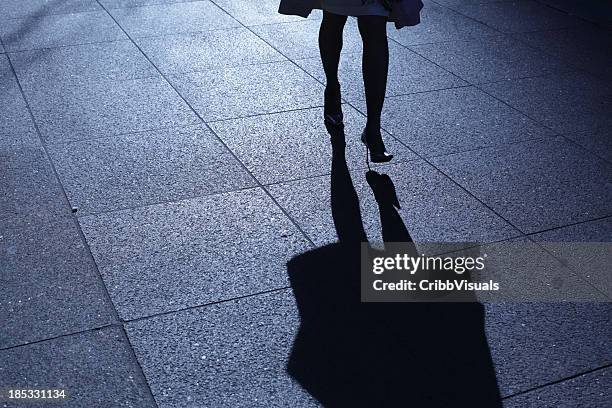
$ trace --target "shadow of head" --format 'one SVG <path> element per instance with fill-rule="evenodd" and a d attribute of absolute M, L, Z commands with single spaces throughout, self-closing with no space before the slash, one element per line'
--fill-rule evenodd
<path fill-rule="evenodd" d="M 482 305 L 477 303 L 361 303 L 360 282 L 360 245 L 367 240 L 361 220 L 359 202 L 344 158 L 344 132 L 336 128 L 330 135 L 333 152 L 331 182 L 331 207 L 339 242 L 297 256 L 288 263 L 288 273 L 299 311 L 301 322 L 287 366 L 288 373 L 325 407 L 447 407 L 452 406 L 497 407 L 501 404 L 484 329 L 484 311 Z M 365 176 L 379 206 L 384 239 L 411 241 L 408 231 L 397 211 L 400 205 L 391 179 L 386 175 L 371 171 Z"/>

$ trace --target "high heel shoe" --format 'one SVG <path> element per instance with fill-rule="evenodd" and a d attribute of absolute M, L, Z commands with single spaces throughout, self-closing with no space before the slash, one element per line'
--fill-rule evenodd
<path fill-rule="evenodd" d="M 333 126 L 343 126 L 343 115 L 341 105 L 341 99 L 340 84 L 334 85 L 327 85 L 324 92 L 324 120 L 326 124 Z"/>
<path fill-rule="evenodd" d="M 369 156 L 371 161 L 375 163 L 380 163 L 389 162 L 394 156 L 386 151 L 386 150 L 380 131 L 374 133 L 364 130 L 361 136 L 361 140 L 364 144 L 369 152 Z M 367 155 L 366 158 L 367 161 Z"/>

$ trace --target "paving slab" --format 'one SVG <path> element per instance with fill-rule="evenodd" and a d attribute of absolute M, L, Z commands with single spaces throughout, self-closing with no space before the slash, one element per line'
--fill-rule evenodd
<path fill-rule="evenodd" d="M 261 0 L 257 2 L 253 2 L 238 0 L 214 0 L 216 4 L 243 24 L 247 26 L 297 21 L 302 21 L 303 17 L 297 16 L 284 15 L 278 13 L 279 1 L 275 0 Z M 314 10 L 308 19 L 321 19 L 322 12 Z"/>
<path fill-rule="evenodd" d="M 566 63 L 607 79 L 612 79 L 612 56 L 609 51 L 612 47 L 612 40 L 609 31 L 590 26 L 560 30 L 540 31 L 514 34 L 513 37 L 560 59 Z"/>
<path fill-rule="evenodd" d="M 210 303 L 283 287 L 288 283 L 283 272 L 286 261 L 292 256 L 308 248 L 308 242 L 274 203 L 261 189 L 251 189 L 171 203 L 163 204 L 80 218 L 80 222 L 97 264 L 120 316 L 126 320 Z"/>
<path fill-rule="evenodd" d="M 3 323 L 0 329 L 0 349 L 103 326 L 112 323 L 112 306 L 108 300 L 92 259 L 79 235 L 75 222 L 68 217 L 63 217 L 57 221 L 46 224 L 37 224 L 24 227 L 10 227 L 2 223 L 0 230 L 0 278 L 3 283 L 3 296 L 0 302 L 0 317 Z"/>
<path fill-rule="evenodd" d="M 78 208 L 78 216 L 94 213 L 201 196 L 255 186 L 255 181 L 232 155 L 203 124 L 180 128 L 173 128 L 65 144 L 54 146 L 50 152 L 72 206 Z"/>
<path fill-rule="evenodd" d="M 579 19 L 571 16 L 535 1 L 517 1 L 515 2 L 495 2 L 483 4 L 474 4 L 462 5 L 456 8 L 459 12 L 502 32 L 508 33 L 525 32 L 540 30 L 550 30 L 582 26 L 586 24 Z"/>
<path fill-rule="evenodd" d="M 155 129 L 181 126 L 199 123 L 199 119 L 169 84 L 159 76 L 155 77 L 121 81 L 100 81 L 83 85 L 67 86 L 61 83 L 52 84 L 27 84 L 24 89 L 43 137 L 49 144 L 66 142 Z"/>
<path fill-rule="evenodd" d="M 488 93 L 505 102 L 542 124 L 561 133 L 569 133 L 593 130 L 612 127 L 612 87 L 609 82 L 598 79 L 586 74 L 576 73 L 565 73 L 517 80 L 511 80 L 479 86 Z"/>
<path fill-rule="evenodd" d="M 487 337 L 496 370 L 498 383 L 502 396 L 508 396 L 556 381 L 609 364 L 612 353 L 610 342 L 612 335 L 612 327 L 609 316 L 612 311 L 611 303 L 529 303 L 527 304 L 487 304 L 485 316 Z"/>
<path fill-rule="evenodd" d="M 0 151 L 2 155 L 8 154 L 24 147 L 33 147 L 40 146 L 39 138 L 37 134 L 32 120 L 16 79 L 13 73 L 6 56 L 0 54 L 0 105 L 2 108 L 0 111 Z"/>
<path fill-rule="evenodd" d="M 125 328 L 150 385 L 159 407 L 207 406 L 224 407 L 285 407 L 289 406 L 310 407 L 321 406 L 286 373 L 286 363 L 299 322 L 295 301 L 288 290 L 267 295 L 262 295 L 130 323 Z"/>
<path fill-rule="evenodd" d="M 135 40 L 141 48 L 151 59 L 154 64 L 165 74 L 183 73 L 207 70 L 287 60 L 254 34 L 244 28 L 225 29 L 205 32 L 150 38 L 140 38 Z"/>
<path fill-rule="evenodd" d="M 241 26 L 238 22 L 210 1 L 193 1 L 191 2 L 165 4 L 109 10 L 111 14 L 128 34 L 132 37 L 163 36 L 164 35 L 197 32 L 236 27 Z"/>
<path fill-rule="evenodd" d="M 578 406 L 593 407 L 606 407 L 609 403 L 609 390 L 612 386 L 612 368 L 606 368 L 554 384 L 517 396 L 510 398 L 504 402 L 504 407 L 508 408 L 532 406 L 552 406 L 562 408 L 570 408 Z"/>
<path fill-rule="evenodd" d="M 481 23 L 435 3 L 429 0 L 424 0 L 424 7 L 421 11 L 421 22 L 418 26 L 408 27 L 398 30 L 391 24 L 388 25 L 388 33 L 389 37 L 403 45 L 411 45 L 424 44 L 448 41 L 467 40 L 479 38 L 488 35 L 497 35 L 497 31 Z"/>
<path fill-rule="evenodd" d="M 268 184 L 325 174 L 329 174 L 332 161 L 332 147 L 330 136 L 324 126 L 322 109 L 318 108 L 210 123 L 211 127 L 244 164 L 251 173 L 263 184 Z M 344 105 L 346 145 L 350 166 L 356 168 L 366 168 L 365 157 L 365 148 L 360 140 L 360 136 L 365 124 L 365 118 L 351 107 Z M 415 155 L 387 135 L 385 139 L 388 149 L 398 156 L 393 159 L 399 161 L 415 159 Z"/>
<path fill-rule="evenodd" d="M 413 240 L 417 242 L 490 242 L 508 239 L 521 234 L 430 165 L 419 160 L 400 164 L 381 166 L 376 171 L 389 176 L 395 188 L 400 206 L 398 213 Z M 352 171 L 349 176 L 343 166 L 338 166 L 331 176 L 326 176 L 273 185 L 266 187 L 276 200 L 301 227 L 318 246 L 337 241 L 335 225 L 332 215 L 332 199 L 338 202 L 338 215 L 347 212 L 357 204 L 360 206 L 360 214 L 368 239 L 373 243 L 379 243 L 383 241 L 379 210 L 371 189 L 368 185 L 363 171 Z M 353 224 L 360 222 L 358 217 L 346 227 L 356 228 Z"/>
<path fill-rule="evenodd" d="M 183 96 L 205 121 L 213 121 L 290 110 L 308 108 L 322 105 L 322 100 L 324 88 L 321 84 L 297 67 L 291 61 L 254 65 L 192 73 L 173 75 L 168 78 L 176 87 L 179 93 Z"/>
<path fill-rule="evenodd" d="M 435 158 L 433 162 L 446 174 L 525 233 L 531 233 L 610 215 L 612 214 L 612 186 L 609 182 L 612 172 L 612 164 L 599 159 L 585 151 L 581 151 L 573 144 L 561 138 L 554 138 L 545 140 L 525 142 Z"/>
<path fill-rule="evenodd" d="M 496 99 L 473 87 L 465 87 L 456 89 L 451 89 L 387 98 L 383 111 L 383 127 L 417 153 L 426 157 L 432 157 L 491 146 L 549 137 L 554 133 Z M 365 109 L 365 102 L 360 102 L 357 106 L 361 109 Z"/>
<path fill-rule="evenodd" d="M 501 35 L 499 36 L 485 36 L 467 41 L 455 41 L 411 46 L 410 48 L 429 60 L 471 83 L 481 83 L 498 81 L 508 79 L 528 77 L 573 70 L 565 65 L 556 58 L 545 54 L 508 37 Z"/>
<path fill-rule="evenodd" d="M 390 62 L 386 95 L 390 96 L 463 86 L 468 85 L 465 81 L 437 66 L 414 52 L 391 42 L 390 47 Z M 362 67 L 360 54 L 342 54 L 339 69 L 339 78 L 342 88 L 342 94 L 344 99 L 352 102 L 366 99 L 363 83 Z M 297 64 L 322 82 L 325 82 L 325 75 L 319 58 L 314 58 L 296 61 Z"/>
<path fill-rule="evenodd" d="M 96 0 L 5 0 L 0 5 L 0 20 L 24 18 L 34 19 L 41 16 L 53 14 L 65 14 L 81 12 L 102 10 Z"/>
<path fill-rule="evenodd" d="M 105 11 L 88 12 L 67 14 L 50 15 L 33 18 L 12 19 L 4 22 L 0 28 L 0 36 L 8 52 L 72 45 L 128 39 L 120 28 Z"/>
<path fill-rule="evenodd" d="M 27 145 L 4 152 L 0 152 L 0 184 L 3 192 L 0 196 L 0 221 L 7 225 L 19 225 L 31 223 L 44 223 L 52 221 L 59 217 L 70 213 L 60 184 L 42 147 L 33 145 Z"/>
<path fill-rule="evenodd" d="M 66 391 L 67 399 L 49 403 L 53 406 L 74 407 L 155 407 L 144 379 L 137 365 L 127 340 L 118 328 L 111 327 L 100 330 L 69 336 L 11 349 L 0 351 L 0 389 L 4 391 L 10 388 L 15 389 L 41 388 L 48 389 L 62 389 Z M 7 407 L 25 407 L 23 400 L 15 404 L 4 399 L 0 402 Z M 27 406 L 37 406 L 42 405 L 38 402 Z M 50 404 L 45 400 L 44 405 Z"/>
<path fill-rule="evenodd" d="M 45 49 L 20 52 L 11 54 L 11 60 L 21 82 L 36 87 L 43 87 L 49 84 L 91 84 L 103 80 L 127 80 L 159 76 L 158 73 L 145 57 L 130 40 Z"/>
<path fill-rule="evenodd" d="M 320 54 L 318 44 L 318 38 L 320 25 L 320 21 L 308 19 L 297 22 L 278 24 L 271 24 L 252 27 L 254 32 L 288 58 L 294 60 L 308 58 L 320 58 Z M 351 18 L 347 20 L 343 35 L 343 45 L 342 52 L 346 54 L 360 53 L 362 49 L 362 41 L 357 26 L 356 20 Z"/>
<path fill-rule="evenodd" d="M 612 163 L 612 127 L 609 128 L 602 128 L 595 131 L 571 133 L 564 136 L 577 143 L 592 153 Z"/>

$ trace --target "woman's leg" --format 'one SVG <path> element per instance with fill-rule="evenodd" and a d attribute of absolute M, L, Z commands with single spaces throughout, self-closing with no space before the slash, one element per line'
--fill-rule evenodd
<path fill-rule="evenodd" d="M 368 135 L 380 134 L 381 116 L 386 90 L 389 60 L 388 39 L 387 41 L 386 30 L 387 18 L 382 16 L 360 16 L 358 19 L 358 26 L 363 42 L 363 58 L 362 62 L 363 78 L 366 98 L 367 116 L 367 122 L 366 131 Z"/>
<path fill-rule="evenodd" d="M 341 102 L 340 85 L 338 79 L 338 69 L 343 41 L 343 32 L 344 26 L 347 20 L 346 16 L 338 15 L 324 11 L 319 33 L 319 46 L 322 63 L 326 77 L 325 102 L 324 114 L 326 123 L 333 125 L 340 125 L 343 120 L 341 106 Z"/>
<path fill-rule="evenodd" d="M 343 41 L 343 30 L 347 20 L 347 16 L 338 15 L 324 11 L 319 33 L 319 46 L 322 63 L 326 77 L 327 84 L 333 86 L 338 84 L 338 68 Z"/>

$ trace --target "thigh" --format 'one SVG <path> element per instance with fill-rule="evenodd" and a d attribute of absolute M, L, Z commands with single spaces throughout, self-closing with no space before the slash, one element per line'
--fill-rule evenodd
<path fill-rule="evenodd" d="M 386 16 L 369 15 L 357 16 L 359 30 L 363 39 L 378 38 L 382 36 L 386 37 L 386 27 L 388 19 Z"/>

